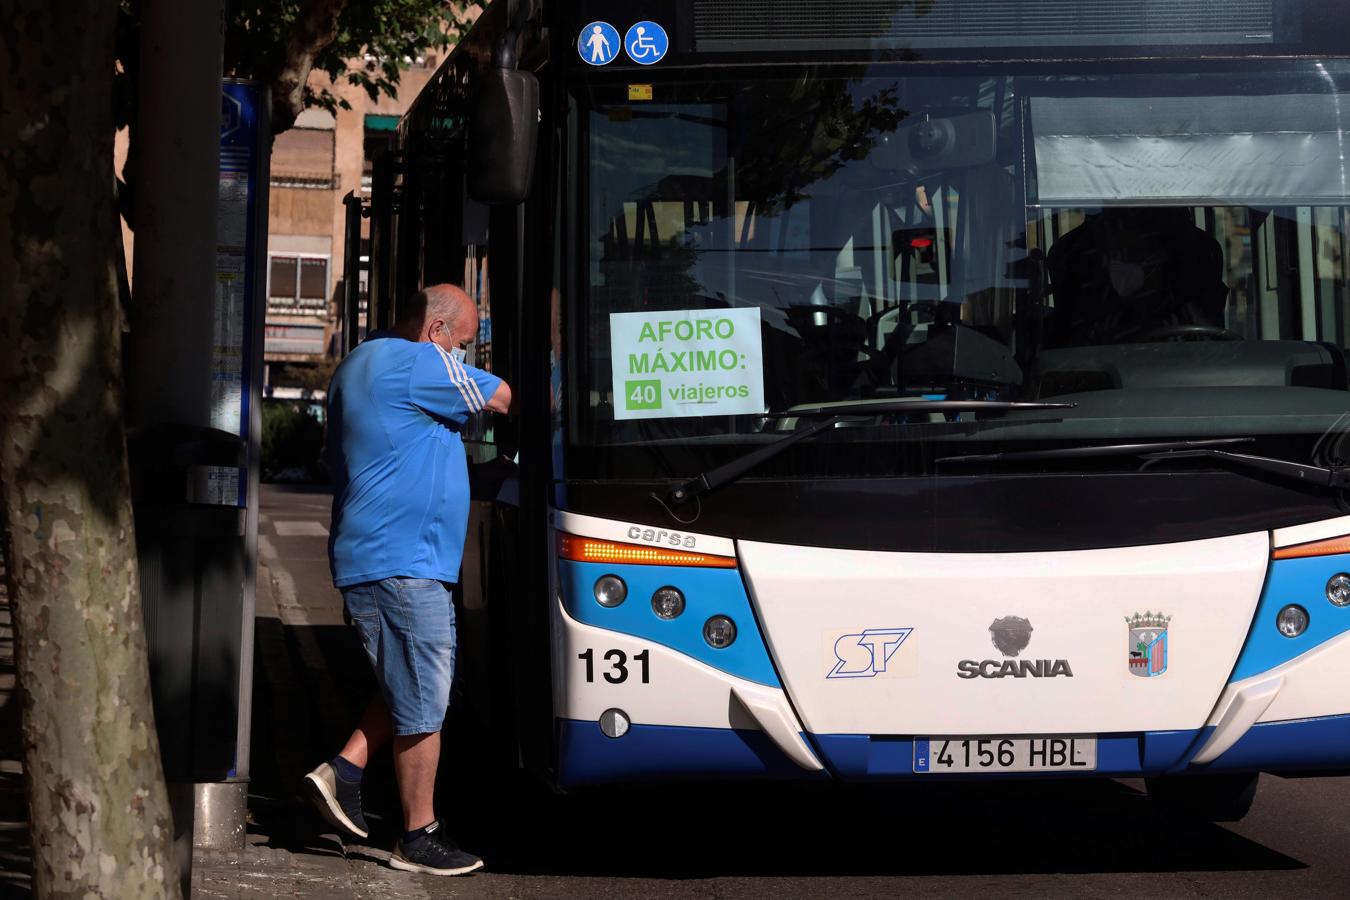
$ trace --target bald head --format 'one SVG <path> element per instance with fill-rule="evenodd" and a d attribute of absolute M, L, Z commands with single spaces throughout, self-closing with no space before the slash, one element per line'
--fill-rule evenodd
<path fill-rule="evenodd" d="M 471 342 L 478 332 L 477 310 L 471 298 L 460 288 L 448 283 L 429 286 L 416 294 L 400 309 L 395 329 L 404 338 L 415 341 L 429 341 L 441 344 L 448 349 Z"/>
<path fill-rule="evenodd" d="M 400 330 L 421 331 L 425 325 L 435 320 L 451 323 L 466 315 L 477 316 L 473 302 L 463 290 L 451 284 L 439 284 L 430 286 L 418 292 L 399 310 L 398 323 Z"/>

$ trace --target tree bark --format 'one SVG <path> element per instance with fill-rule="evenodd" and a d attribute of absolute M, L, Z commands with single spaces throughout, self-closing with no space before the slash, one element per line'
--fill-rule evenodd
<path fill-rule="evenodd" d="M 304 108 L 304 90 L 317 55 L 337 38 L 339 17 L 347 0 L 301 0 L 299 10 L 291 30 L 279 70 L 272 82 L 272 133 L 274 137 L 290 128 Z"/>
<path fill-rule="evenodd" d="M 120 382 L 120 319 L 115 286 L 111 92 L 116 4 L 98 0 L 11 0 L 0 23 L 0 286 L 0 463 L 0 502 L 17 639 L 16 661 L 23 700 L 25 769 L 28 777 L 36 896 L 126 898 L 178 896 L 178 872 L 171 850 L 173 835 L 153 718 L 138 586 Z"/>

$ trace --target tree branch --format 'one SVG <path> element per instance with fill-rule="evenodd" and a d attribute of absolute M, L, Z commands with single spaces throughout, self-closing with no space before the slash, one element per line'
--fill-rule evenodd
<path fill-rule="evenodd" d="M 278 70 L 272 81 L 272 132 L 274 136 L 291 128 L 304 107 L 305 87 L 317 56 L 337 38 L 338 22 L 347 0 L 301 0 L 297 16 L 292 26 L 285 51 Z"/>

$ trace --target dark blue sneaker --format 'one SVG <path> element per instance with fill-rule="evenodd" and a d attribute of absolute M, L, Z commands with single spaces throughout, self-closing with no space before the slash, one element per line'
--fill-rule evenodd
<path fill-rule="evenodd" d="M 439 823 L 432 823 L 421 836 L 409 842 L 399 841 L 390 857 L 390 867 L 400 870 L 434 875 L 451 876 L 468 874 L 483 867 L 483 861 L 474 855 L 462 850 L 451 841 L 438 834 Z"/>
<path fill-rule="evenodd" d="M 307 794 L 322 817 L 341 832 L 363 839 L 369 838 L 368 827 L 362 812 L 359 783 L 348 782 L 339 777 L 335 768 L 330 762 L 323 762 L 305 777 L 305 786 Z"/>

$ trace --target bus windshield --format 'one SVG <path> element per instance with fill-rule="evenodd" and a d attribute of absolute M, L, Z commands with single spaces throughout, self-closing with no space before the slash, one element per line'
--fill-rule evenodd
<path fill-rule="evenodd" d="M 880 415 L 803 445 L 765 472 L 807 476 L 908 474 L 942 454 L 1028 450 L 1094 441 L 1251 437 L 1260 451 L 1303 462 L 1320 454 L 1350 408 L 1346 363 L 1348 290 L 1350 66 L 1340 61 L 1248 60 L 1233 62 L 966 65 L 955 75 L 910 66 L 799 67 L 732 77 L 670 74 L 648 86 L 597 77 L 573 93 L 575 207 L 584 259 L 569 328 L 568 427 L 576 471 L 616 476 L 685 476 L 797 428 L 792 410 L 892 398 L 1072 402 L 1062 413 L 1013 413 L 973 423 L 967 414 Z"/>

